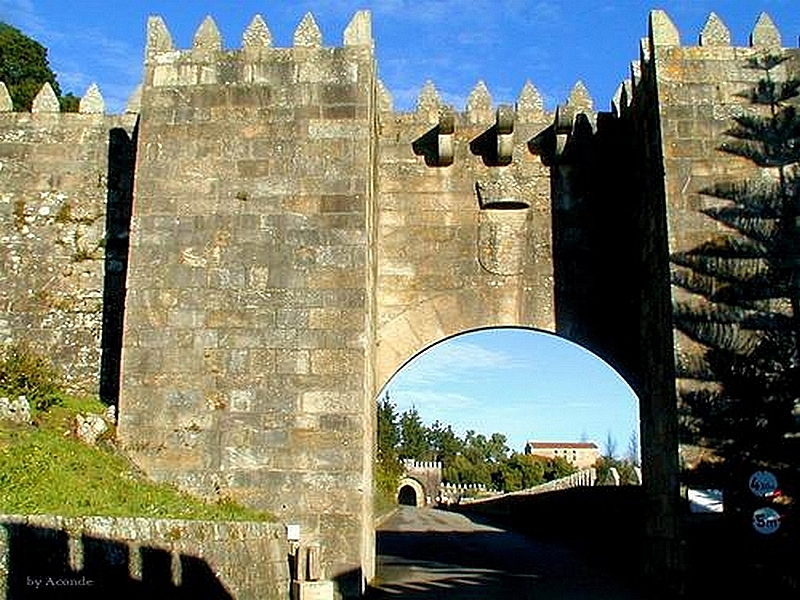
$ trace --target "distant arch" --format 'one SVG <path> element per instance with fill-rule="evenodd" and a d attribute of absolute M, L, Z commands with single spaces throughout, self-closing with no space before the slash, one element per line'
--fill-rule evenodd
<path fill-rule="evenodd" d="M 414 506 L 421 507 L 426 505 L 426 495 L 424 487 L 420 482 L 415 479 L 408 477 L 404 477 L 398 484 L 397 500 L 400 505 Z"/>

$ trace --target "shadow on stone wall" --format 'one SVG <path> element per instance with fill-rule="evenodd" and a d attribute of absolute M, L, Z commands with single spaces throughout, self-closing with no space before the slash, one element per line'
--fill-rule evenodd
<path fill-rule="evenodd" d="M 128 544 L 101 538 L 82 536 L 73 547 L 71 552 L 68 533 L 60 530 L 15 523 L 3 524 L 6 537 L 6 599 L 11 600 L 26 600 L 31 598 L 86 599 L 97 598 L 167 600 L 195 599 L 230 600 L 231 596 L 206 562 L 197 557 L 180 554 L 175 561 L 171 553 L 162 549 L 142 546 L 134 553 Z"/>
<path fill-rule="evenodd" d="M 132 210 L 134 176 L 138 130 L 138 123 L 130 137 L 123 128 L 115 128 L 110 131 L 108 158 L 105 249 L 103 303 L 102 351 L 100 373 L 100 398 L 109 405 L 117 405 L 120 385 L 120 372 L 129 244 L 129 235 Z"/>

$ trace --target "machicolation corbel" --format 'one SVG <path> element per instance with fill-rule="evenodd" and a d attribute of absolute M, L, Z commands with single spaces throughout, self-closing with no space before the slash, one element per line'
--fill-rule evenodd
<path fill-rule="evenodd" d="M 495 122 L 492 127 L 470 142 L 470 150 L 474 155 L 481 156 L 485 165 L 493 167 L 509 165 L 512 161 L 513 149 L 513 137 L 515 114 L 514 108 L 509 105 L 500 105 L 495 112 Z"/>
<path fill-rule="evenodd" d="M 424 157 L 426 165 L 440 167 L 452 165 L 454 156 L 454 142 L 455 116 L 451 107 L 440 107 L 438 124 L 412 143 L 412 147 L 415 154 Z"/>

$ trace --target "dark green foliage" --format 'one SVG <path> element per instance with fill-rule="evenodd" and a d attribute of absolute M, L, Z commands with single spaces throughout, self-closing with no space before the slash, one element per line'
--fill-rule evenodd
<path fill-rule="evenodd" d="M 412 409 L 403 413 L 400 417 L 400 428 L 401 438 L 399 452 L 402 458 L 421 460 L 429 460 L 431 453 L 427 435 L 427 431 L 421 420 L 420 416 L 416 410 Z"/>
<path fill-rule="evenodd" d="M 0 81 L 5 83 L 11 96 L 15 111 L 23 111 L 30 110 L 32 101 L 38 93 L 45 82 L 49 82 L 58 97 L 60 90 L 55 75 L 51 69 L 47 57 L 47 49 L 12 26 L 0 22 Z"/>
<path fill-rule="evenodd" d="M 776 465 L 792 462 L 792 435 L 797 427 L 792 413 L 800 402 L 798 339 L 800 332 L 800 116 L 796 111 L 800 80 L 777 81 L 773 72 L 785 59 L 776 55 L 751 60 L 750 67 L 761 70 L 762 78 L 753 89 L 741 94 L 754 105 L 749 113 L 736 118 L 721 151 L 745 158 L 761 168 L 761 176 L 742 182 L 725 182 L 704 191 L 706 195 L 720 199 L 725 204 L 702 211 L 727 229 L 690 251 L 672 255 L 673 283 L 692 294 L 692 300 L 675 303 L 674 322 L 678 329 L 707 348 L 703 356 L 679 366 L 680 375 L 718 384 L 683 394 L 680 407 L 683 441 L 714 448 L 721 456 L 736 463 L 753 461 Z"/>
<path fill-rule="evenodd" d="M 59 97 L 60 108 L 62 112 L 78 112 L 80 107 L 80 98 L 76 96 L 71 92 Z"/>
<path fill-rule="evenodd" d="M 45 358 L 35 353 L 22 344 L 6 348 L 0 355 L 0 394 L 9 396 L 12 400 L 21 395 L 25 395 L 32 407 L 42 410 L 61 403 L 63 399 L 63 395 L 58 374 L 50 362 Z"/>
<path fill-rule="evenodd" d="M 399 459 L 397 450 L 400 440 L 400 432 L 398 427 L 396 410 L 387 393 L 378 403 L 377 410 L 377 448 L 375 466 L 375 508 L 379 514 L 386 511 L 395 504 L 395 496 L 400 478 L 403 472 L 403 467 Z"/>
<path fill-rule="evenodd" d="M 44 83 L 49 82 L 60 102 L 62 112 L 77 112 L 80 99 L 71 93 L 63 96 L 55 74 L 49 64 L 46 48 L 17 29 L 0 21 L 0 81 L 5 84 L 11 97 L 15 111 L 29 111 L 34 98 L 40 91 Z"/>

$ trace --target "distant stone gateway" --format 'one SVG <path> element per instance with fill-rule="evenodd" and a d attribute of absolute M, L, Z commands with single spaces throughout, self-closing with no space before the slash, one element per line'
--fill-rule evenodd
<path fill-rule="evenodd" d="M 703 215 L 702 190 L 718 180 L 750 174 L 755 167 L 716 150 L 733 118 L 747 108 L 740 93 L 754 82 L 747 59 L 769 52 L 787 55 L 786 74 L 800 73 L 800 49 L 783 49 L 780 34 L 766 15 L 760 16 L 748 48 L 731 48 L 728 28 L 713 14 L 695 46 L 685 46 L 666 13 L 654 10 L 637 59 L 609 111 L 597 111 L 582 84 L 552 113 L 532 84 L 526 82 L 515 106 L 495 106 L 485 85 L 477 84 L 462 112 L 444 105 L 431 82 L 422 89 L 414 112 L 394 112 L 390 95 L 377 78 L 369 12 L 360 11 L 345 29 L 342 46 L 327 47 L 311 14 L 302 19 L 290 48 L 275 48 L 265 20 L 254 18 L 237 49 L 226 50 L 213 19 L 203 21 L 189 49 L 177 49 L 163 20 L 154 16 L 148 21 L 143 83 L 122 115 L 105 115 L 101 91 L 90 87 L 77 114 L 61 114 L 46 84 L 28 113 L 13 113 L 6 88 L 0 85 L 0 262 L 0 335 L 4 342 L 26 341 L 55 359 L 74 390 L 93 391 L 118 406 L 118 443 L 148 475 L 206 497 L 231 497 L 300 526 L 302 544 L 319 544 L 320 571 L 347 597 L 356 596 L 374 573 L 373 492 L 374 399 L 381 386 L 414 354 L 443 338 L 485 327 L 522 327 L 558 333 L 596 353 L 617 369 L 640 398 L 642 456 L 648 511 L 646 558 L 649 574 L 667 581 L 679 562 L 677 539 L 678 479 L 675 363 L 697 351 L 691 341 L 672 331 L 669 256 L 703 241 L 715 224 Z"/>

